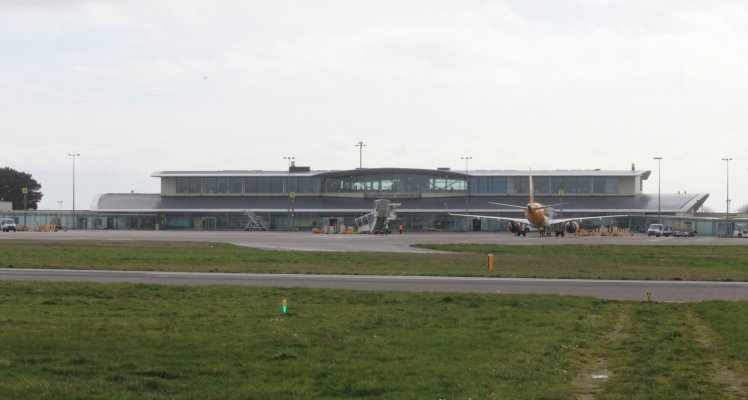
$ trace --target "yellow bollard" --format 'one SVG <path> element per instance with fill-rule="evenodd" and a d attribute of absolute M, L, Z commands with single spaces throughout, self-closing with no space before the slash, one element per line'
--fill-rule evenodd
<path fill-rule="evenodd" d="M 488 269 L 491 271 L 495 270 L 494 269 L 494 255 L 492 254 L 488 254 Z"/>

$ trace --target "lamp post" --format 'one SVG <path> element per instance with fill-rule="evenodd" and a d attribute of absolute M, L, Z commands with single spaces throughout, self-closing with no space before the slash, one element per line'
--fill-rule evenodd
<path fill-rule="evenodd" d="M 284 160 L 288 160 L 288 166 L 289 176 L 290 174 L 290 169 L 292 161 L 293 160 L 295 160 L 295 157 L 291 156 L 284 156 L 283 158 Z"/>
<path fill-rule="evenodd" d="M 27 204 L 27 198 L 28 190 L 27 186 L 22 188 L 23 199 L 23 203 L 24 221 L 24 227 L 25 229 L 28 225 L 27 224 L 26 215 L 28 207 Z"/>
<path fill-rule="evenodd" d="M 72 205 L 73 223 L 73 227 L 71 228 L 75 229 L 77 223 L 76 219 L 75 204 L 75 159 L 80 156 L 80 153 L 68 153 L 68 156 L 72 157 L 73 163 L 73 169 L 72 190 L 73 194 L 72 199 Z"/>
<path fill-rule="evenodd" d="M 359 147 L 360 158 L 360 162 L 359 169 L 362 169 L 362 148 L 367 146 L 361 141 L 360 141 L 353 147 Z"/>
<path fill-rule="evenodd" d="M 295 160 L 295 157 L 291 156 L 284 156 L 283 158 L 284 160 L 288 160 L 288 178 L 286 182 L 285 188 L 285 192 L 290 192 L 289 188 L 290 182 L 291 168 L 293 160 Z"/>
<path fill-rule="evenodd" d="M 729 208 L 730 203 L 729 192 L 729 162 L 733 158 L 727 157 L 721 159 L 726 162 L 726 219 L 725 224 L 726 236 L 730 236 L 729 227 L 730 229 L 729 218 Z"/>
<path fill-rule="evenodd" d="M 461 156 L 460 158 L 465 161 L 465 177 L 466 175 L 465 182 L 465 201 L 466 213 L 468 213 L 469 204 L 468 195 L 468 161 L 472 159 L 472 157 L 470 156 Z"/>
<path fill-rule="evenodd" d="M 59 210 L 61 211 L 61 207 L 63 202 L 62 200 L 59 200 L 57 201 L 59 206 Z"/>
<path fill-rule="evenodd" d="M 288 228 L 289 232 L 291 229 L 291 204 L 293 200 L 290 189 L 291 166 L 294 159 L 295 161 L 295 157 L 291 156 L 284 156 L 283 159 L 288 160 L 288 176 L 285 187 L 288 197 L 287 210 Z"/>
<path fill-rule="evenodd" d="M 657 160 L 658 162 L 658 223 L 662 223 L 661 216 L 661 163 L 662 157 L 654 157 L 653 159 Z"/>

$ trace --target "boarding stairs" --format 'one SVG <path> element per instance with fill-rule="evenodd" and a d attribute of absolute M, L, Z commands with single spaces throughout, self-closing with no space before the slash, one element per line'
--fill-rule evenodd
<path fill-rule="evenodd" d="M 363 233 L 385 234 L 390 232 L 386 231 L 385 226 L 389 221 L 397 218 L 395 211 L 396 207 L 401 205 L 398 203 L 392 203 L 386 199 L 380 199 L 374 201 L 374 209 L 372 212 L 357 218 L 354 221 L 358 232 Z"/>
<path fill-rule="evenodd" d="M 268 231 L 269 227 L 262 217 L 258 216 L 253 212 L 249 210 L 245 210 L 244 214 L 248 217 L 248 221 L 245 226 L 245 230 L 249 231 L 251 230 Z"/>

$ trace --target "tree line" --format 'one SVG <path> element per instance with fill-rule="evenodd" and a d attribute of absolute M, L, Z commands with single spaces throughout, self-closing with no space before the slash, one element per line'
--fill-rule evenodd
<path fill-rule="evenodd" d="M 36 210 L 43 195 L 41 191 L 41 184 L 36 181 L 29 173 L 18 171 L 8 167 L 0 168 L 0 201 L 12 202 L 12 208 L 15 210 L 24 210 L 24 196 L 26 209 L 31 209 Z M 26 189 L 26 193 L 24 194 L 24 188 Z"/>

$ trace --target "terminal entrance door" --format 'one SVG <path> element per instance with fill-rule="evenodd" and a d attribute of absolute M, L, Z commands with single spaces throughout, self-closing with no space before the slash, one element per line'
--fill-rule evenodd
<path fill-rule="evenodd" d="M 476 218 L 477 219 L 472 219 L 472 231 L 477 232 L 481 231 L 481 220 Z"/>
<path fill-rule="evenodd" d="M 202 230 L 205 230 L 210 231 L 215 230 L 216 226 L 216 222 L 215 218 L 203 218 L 202 223 Z"/>

